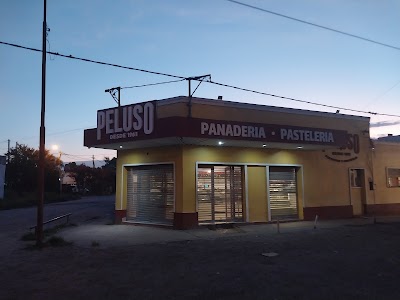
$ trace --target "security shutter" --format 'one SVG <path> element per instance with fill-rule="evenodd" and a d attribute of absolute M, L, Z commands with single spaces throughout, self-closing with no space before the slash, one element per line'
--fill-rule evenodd
<path fill-rule="evenodd" d="M 296 171 L 294 167 L 270 167 L 269 180 L 269 201 L 271 216 L 271 220 L 284 219 L 298 219 L 297 194 L 296 175 Z"/>
<path fill-rule="evenodd" d="M 127 220 L 138 222 L 171 225 L 173 221 L 174 205 L 174 187 L 173 164 L 166 164 L 164 165 L 148 165 L 128 168 L 127 197 Z"/>
<path fill-rule="evenodd" d="M 198 217 L 199 223 L 213 223 L 236 222 L 243 221 L 242 172 L 242 168 L 239 166 L 213 166 L 203 165 L 198 167 L 198 188 L 197 192 L 198 210 Z"/>

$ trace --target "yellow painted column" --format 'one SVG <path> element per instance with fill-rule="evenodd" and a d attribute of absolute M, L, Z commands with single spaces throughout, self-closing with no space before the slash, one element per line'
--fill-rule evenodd
<path fill-rule="evenodd" d="M 249 222 L 264 222 L 268 221 L 267 204 L 267 190 L 266 171 L 266 167 L 262 166 L 248 166 L 247 171 L 248 181 L 247 179 L 248 191 L 248 200 Z"/>
<path fill-rule="evenodd" d="M 196 158 L 193 152 L 190 147 L 184 147 L 182 153 L 182 211 L 180 212 L 191 213 L 196 212 L 196 190 L 197 186 L 196 177 Z"/>

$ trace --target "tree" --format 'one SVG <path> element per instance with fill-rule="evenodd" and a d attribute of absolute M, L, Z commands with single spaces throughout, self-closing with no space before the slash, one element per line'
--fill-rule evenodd
<path fill-rule="evenodd" d="M 102 167 L 103 171 L 103 180 L 107 187 L 106 188 L 107 192 L 112 193 L 114 193 L 116 189 L 116 171 L 117 157 L 113 157 L 110 161 L 109 157 L 105 157 L 104 161 L 105 165 Z"/>
<path fill-rule="evenodd" d="M 10 158 L 9 163 L 7 164 L 5 180 L 7 189 L 23 192 L 32 192 L 37 190 L 38 184 L 38 173 L 39 151 L 22 144 L 18 144 L 15 148 L 11 148 L 8 154 Z M 62 162 L 61 160 L 53 155 L 47 150 L 45 150 L 45 191 L 58 191 L 59 187 L 59 173 Z"/>
<path fill-rule="evenodd" d="M 87 189 L 90 193 L 99 195 L 108 194 L 115 192 L 116 170 L 116 158 L 110 159 L 105 157 L 105 165 L 101 168 L 92 168 L 83 164 L 78 165 L 74 162 L 66 164 L 64 170 L 68 173 L 70 177 L 74 178 L 77 186 L 78 190 L 84 193 Z"/>
<path fill-rule="evenodd" d="M 118 158 L 114 157 L 110 160 L 110 158 L 109 157 L 105 157 L 104 160 L 105 165 L 101 168 L 106 169 L 111 169 L 116 170 L 116 165 L 117 159 Z"/>
<path fill-rule="evenodd" d="M 78 165 L 74 162 L 73 162 L 66 164 L 64 170 L 69 173 L 69 176 L 75 179 L 76 185 L 79 190 L 89 189 L 90 185 L 90 182 L 93 175 L 93 169 L 83 164 Z"/>

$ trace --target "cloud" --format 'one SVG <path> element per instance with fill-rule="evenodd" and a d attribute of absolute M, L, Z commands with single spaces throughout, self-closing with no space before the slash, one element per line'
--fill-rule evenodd
<path fill-rule="evenodd" d="M 370 126 L 372 128 L 382 127 L 398 125 L 400 124 L 400 121 L 380 121 L 382 122 L 371 123 Z"/>

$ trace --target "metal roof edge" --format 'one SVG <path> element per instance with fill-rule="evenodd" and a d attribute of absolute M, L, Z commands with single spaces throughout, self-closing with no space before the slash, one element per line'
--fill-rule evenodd
<path fill-rule="evenodd" d="M 318 116 L 335 118 L 356 120 L 365 121 L 370 121 L 370 117 L 351 115 L 347 115 L 343 114 L 326 112 L 307 110 L 291 108 L 264 105 L 251 103 L 237 102 L 228 100 L 224 100 L 204 98 L 192 97 L 193 103 L 228 107 L 248 109 L 258 110 L 262 110 L 270 112 L 274 112 L 294 114 L 303 115 Z M 157 100 L 157 105 L 159 106 L 171 104 L 176 103 L 185 103 L 189 101 L 189 97 L 185 96 L 179 96 L 175 97 Z"/>

